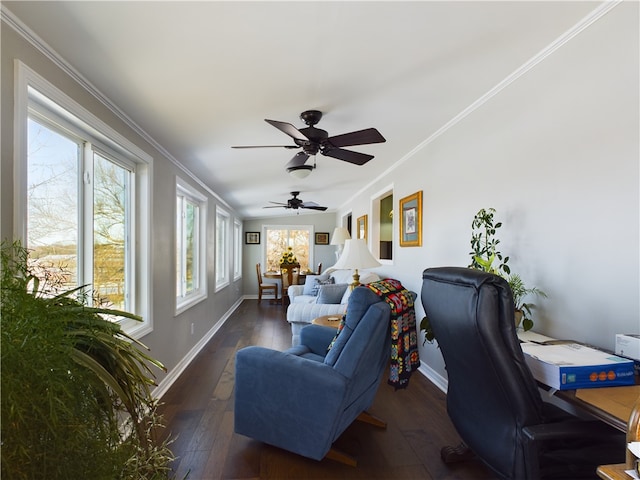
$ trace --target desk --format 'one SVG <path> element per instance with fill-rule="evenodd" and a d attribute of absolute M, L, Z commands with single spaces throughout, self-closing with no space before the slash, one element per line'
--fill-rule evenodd
<path fill-rule="evenodd" d="M 604 422 L 623 432 L 627 432 L 627 427 L 631 412 L 635 403 L 640 397 L 640 385 L 632 386 L 601 387 L 588 389 L 568 390 L 556 391 L 555 396 L 577 407 Z"/>
<path fill-rule="evenodd" d="M 597 468 L 597 475 L 601 478 L 605 480 L 631 480 L 632 477 L 628 476 L 625 471 L 629 469 L 625 464 L 614 464 L 610 465 L 602 465 Z"/>
<path fill-rule="evenodd" d="M 554 392 L 554 396 L 572 405 L 623 432 L 627 432 L 627 424 L 634 406 L 640 395 L 640 385 L 636 376 L 636 385 L 628 386 L 622 386 L 587 388 L 572 390 L 559 390 Z M 531 342 L 539 344 L 574 343 L 578 342 L 559 340 L 529 331 L 518 331 L 518 337 L 521 342 Z M 542 389 L 549 391 L 549 387 L 538 380 L 538 383 Z"/>

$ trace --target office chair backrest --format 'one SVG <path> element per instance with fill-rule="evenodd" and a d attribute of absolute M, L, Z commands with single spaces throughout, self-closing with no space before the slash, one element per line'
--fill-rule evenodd
<path fill-rule="evenodd" d="M 505 478 L 523 478 L 521 467 L 524 465 L 521 427 L 541 423 L 543 405 L 535 382 L 527 366 L 515 331 L 513 298 L 507 282 L 500 277 L 480 271 L 456 267 L 428 268 L 423 272 L 422 303 L 445 361 L 448 378 L 447 407 L 450 418 L 464 442 L 484 461 Z"/>

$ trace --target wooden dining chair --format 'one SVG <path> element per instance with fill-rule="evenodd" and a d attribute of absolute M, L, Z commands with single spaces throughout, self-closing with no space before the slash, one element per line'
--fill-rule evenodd
<path fill-rule="evenodd" d="M 300 269 L 299 265 L 297 266 L 289 266 L 285 268 L 281 268 L 281 274 L 282 296 L 282 305 L 284 306 L 288 305 L 288 287 L 291 285 L 297 285 L 299 277 Z"/>
<path fill-rule="evenodd" d="M 322 262 L 318 263 L 317 269 L 315 273 L 316 275 L 320 275 L 322 271 Z"/>
<path fill-rule="evenodd" d="M 268 294 L 271 293 L 274 295 L 274 299 L 278 301 L 278 285 L 275 283 L 265 283 L 262 276 L 261 266 L 259 262 L 256 265 L 256 270 L 258 283 L 259 293 L 259 303 L 262 299 L 263 292 Z"/>

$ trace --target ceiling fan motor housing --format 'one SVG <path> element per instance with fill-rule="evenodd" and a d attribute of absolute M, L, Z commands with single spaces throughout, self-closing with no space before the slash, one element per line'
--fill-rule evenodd
<path fill-rule="evenodd" d="M 300 118 L 306 125 L 313 126 L 317 124 L 321 119 L 323 115 L 321 111 L 315 110 L 308 110 L 300 113 Z"/>

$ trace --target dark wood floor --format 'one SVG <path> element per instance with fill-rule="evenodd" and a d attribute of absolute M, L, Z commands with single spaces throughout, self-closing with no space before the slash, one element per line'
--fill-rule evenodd
<path fill-rule="evenodd" d="M 459 443 L 459 439 L 446 414 L 445 395 L 419 373 L 413 375 L 407 390 L 395 391 L 383 381 L 370 412 L 386 421 L 388 425 L 386 431 L 357 421 L 336 441 L 336 447 L 358 459 L 358 467 L 350 467 L 331 460 L 314 461 L 236 434 L 233 430 L 234 358 L 236 350 L 249 345 L 259 345 L 281 350 L 290 347 L 291 334 L 283 308 L 263 300 L 261 305 L 255 300 L 245 300 L 170 389 L 162 399 L 167 432 L 176 437 L 171 449 L 178 457 L 173 468 L 180 479 L 189 471 L 188 480 L 238 479 L 494 479 L 493 475 L 477 461 L 447 466 L 440 459 L 439 452 L 443 445 Z M 303 401 L 304 392 L 292 392 Z"/>

